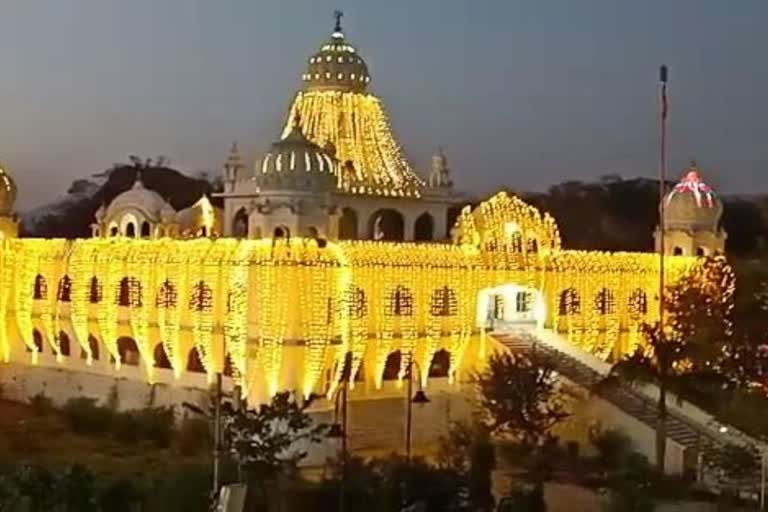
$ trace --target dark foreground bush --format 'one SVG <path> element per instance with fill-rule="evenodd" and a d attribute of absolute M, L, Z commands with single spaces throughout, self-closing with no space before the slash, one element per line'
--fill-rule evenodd
<path fill-rule="evenodd" d="M 71 429 L 78 434 L 91 435 L 101 435 L 109 432 L 112 427 L 114 418 L 114 412 L 107 407 L 97 406 L 95 399 L 83 398 L 76 398 L 68 400 L 62 410 L 64 416 Z"/>

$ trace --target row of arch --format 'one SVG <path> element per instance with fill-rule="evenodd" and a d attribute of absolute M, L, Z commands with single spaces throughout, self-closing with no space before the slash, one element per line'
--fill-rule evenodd
<path fill-rule="evenodd" d="M 122 364 L 130 366 L 139 366 L 141 358 L 138 345 L 134 339 L 129 337 L 120 337 L 117 341 L 117 349 Z M 438 378 L 447 377 L 450 371 L 451 357 L 449 351 L 440 348 L 433 356 L 429 367 L 427 371 L 430 378 Z M 383 381 L 399 379 L 403 354 L 399 350 L 389 354 L 386 360 L 383 375 Z M 198 349 L 194 347 L 188 352 L 185 369 L 191 373 L 206 373 Z M 157 343 L 153 351 L 154 368 L 171 370 L 172 366 L 162 343 Z M 102 355 L 99 341 L 91 334 L 88 339 L 88 351 L 81 348 L 80 353 L 81 359 L 87 359 L 90 354 L 91 361 L 99 361 Z M 72 353 L 71 338 L 62 330 L 57 337 L 59 349 L 58 354 L 65 357 L 70 357 Z M 33 329 L 33 343 L 37 353 L 44 353 L 44 347 L 43 334 L 37 329 Z M 227 376 L 232 376 L 231 359 L 227 356 L 223 373 Z M 354 379 L 358 381 L 363 380 L 363 365 L 361 365 Z M 348 373 L 347 369 L 351 363 L 351 354 L 347 353 L 344 373 Z M 110 355 L 110 362 L 114 363 L 114 359 Z M 33 350 L 27 347 L 28 353 Z"/>
<path fill-rule="evenodd" d="M 560 316 L 579 315 L 582 311 L 582 305 L 581 296 L 575 288 L 569 288 L 562 291 L 559 298 L 559 306 L 558 308 Z M 612 314 L 616 312 L 616 303 L 615 294 L 610 290 L 606 288 L 602 288 L 595 296 L 593 302 L 593 310 L 602 315 Z M 647 294 L 642 289 L 637 288 L 629 295 L 627 306 L 631 314 L 640 315 L 645 315 L 648 311 L 648 301 Z"/>
<path fill-rule="evenodd" d="M 447 286 L 433 290 L 431 295 L 429 309 L 431 316 L 440 317 L 449 317 L 458 315 L 458 300 L 455 290 Z M 415 301 L 412 291 L 406 287 L 401 285 L 396 287 L 388 296 L 385 311 L 388 316 L 405 317 L 413 316 Z M 360 319 L 368 315 L 368 301 L 364 290 L 353 285 L 347 292 L 346 303 L 349 316 L 353 319 Z"/>
<path fill-rule="evenodd" d="M 117 349 L 122 365 L 139 366 L 141 358 L 138 345 L 134 339 L 129 337 L 120 337 L 117 341 Z M 188 353 L 185 367 L 188 372 L 195 373 L 206 373 L 205 369 L 197 347 L 193 347 Z M 162 342 L 154 346 L 153 355 L 154 367 L 161 369 L 173 369 Z M 99 361 L 101 356 L 100 342 L 91 334 L 88 339 L 88 351 L 82 348 L 80 350 L 80 359 L 87 359 L 89 354 L 92 361 Z M 70 357 L 72 353 L 72 344 L 69 336 L 65 331 L 60 331 L 57 337 L 58 348 L 58 354 L 65 357 Z M 38 329 L 33 329 L 33 341 L 34 349 L 39 353 L 45 353 L 43 335 Z M 231 376 L 232 372 L 231 360 L 228 355 L 225 362 L 224 375 Z M 110 355 L 110 362 L 114 363 L 114 358 Z M 28 353 L 33 350 L 28 347 L 27 348 Z"/>
<path fill-rule="evenodd" d="M 338 238 L 342 240 L 354 240 L 363 239 L 387 241 L 402 241 L 406 240 L 405 223 L 405 216 L 399 211 L 392 208 L 383 208 L 376 211 L 368 218 L 364 233 L 360 234 L 360 217 L 355 209 L 348 207 L 344 207 L 339 222 Z M 413 241 L 432 241 L 440 237 L 436 232 L 436 225 L 435 218 L 428 212 L 424 212 L 415 219 Z M 232 221 L 232 233 L 234 237 L 243 238 L 249 236 L 249 215 L 245 208 L 241 208 L 235 214 Z M 460 210 L 451 207 L 446 214 L 446 226 L 453 226 Z M 272 235 L 276 238 L 290 236 L 290 230 L 285 226 L 277 226 L 273 231 Z M 255 238 L 261 238 L 261 232 L 251 234 Z M 312 237 L 310 230 L 315 228 L 309 228 L 306 236 Z"/>
<path fill-rule="evenodd" d="M 123 277 L 119 283 L 116 291 L 115 300 L 119 306 L 126 306 L 141 307 L 143 303 L 143 288 L 141 282 L 133 277 Z M 189 308 L 197 311 L 211 311 L 213 304 L 213 293 L 211 287 L 203 281 L 198 281 L 193 287 L 190 293 Z M 173 283 L 166 279 L 160 286 L 155 300 L 158 307 L 173 308 L 178 305 L 178 295 L 176 287 Z M 60 279 L 57 291 L 57 300 L 61 302 L 71 302 L 72 281 L 70 277 L 66 275 Z M 89 282 L 89 302 L 95 304 L 101 302 L 103 298 L 102 287 L 98 279 L 94 275 Z M 43 300 L 47 298 L 48 290 L 45 278 L 38 274 L 35 279 L 33 295 L 34 300 Z"/>

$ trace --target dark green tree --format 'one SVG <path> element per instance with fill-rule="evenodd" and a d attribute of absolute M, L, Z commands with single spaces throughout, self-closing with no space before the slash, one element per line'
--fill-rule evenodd
<path fill-rule="evenodd" d="M 476 380 L 479 390 L 481 407 L 487 412 L 490 429 L 495 432 L 508 434 L 527 445 L 538 445 L 554 426 L 569 416 L 562 396 L 558 389 L 553 365 L 549 359 L 540 353 L 533 352 L 529 354 L 517 353 L 502 353 L 491 357 L 486 371 L 478 375 Z"/>

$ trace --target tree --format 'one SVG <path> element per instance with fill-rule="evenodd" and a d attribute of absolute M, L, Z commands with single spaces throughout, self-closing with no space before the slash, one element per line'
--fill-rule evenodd
<path fill-rule="evenodd" d="M 496 457 L 490 430 L 480 422 L 459 422 L 452 425 L 447 435 L 439 440 L 438 462 L 441 467 L 450 469 L 466 478 L 468 490 L 468 498 L 475 511 L 488 511 L 493 509 L 494 501 L 492 490 L 492 472 L 496 466 Z"/>
<path fill-rule="evenodd" d="M 300 404 L 290 392 L 283 392 L 275 395 L 269 404 L 261 404 L 258 408 L 236 410 L 224 407 L 223 422 L 224 441 L 237 465 L 261 486 L 262 498 L 267 499 L 265 485 L 267 481 L 275 481 L 282 475 L 294 473 L 299 462 L 307 456 L 306 445 L 319 442 L 326 430 L 326 425 L 316 424 L 306 412 L 312 401 L 307 400 Z"/>
<path fill-rule="evenodd" d="M 632 353 L 614 365 L 608 378 L 603 384 L 618 385 L 622 380 L 631 384 L 638 382 L 652 382 L 658 386 L 659 392 L 657 403 L 657 419 L 656 460 L 659 470 L 663 473 L 666 451 L 667 393 L 672 380 L 676 374 L 678 365 L 689 358 L 689 346 L 678 332 L 671 329 L 664 330 L 658 322 L 652 325 L 644 323 L 640 329 L 647 343 L 646 347 L 639 347 Z"/>
<path fill-rule="evenodd" d="M 490 428 L 494 431 L 509 434 L 526 444 L 533 445 L 539 444 L 554 426 L 569 416 L 557 386 L 553 365 L 547 358 L 534 351 L 530 354 L 516 353 L 505 353 L 492 356 L 489 361 L 488 369 L 477 377 L 481 404 L 488 415 Z"/>

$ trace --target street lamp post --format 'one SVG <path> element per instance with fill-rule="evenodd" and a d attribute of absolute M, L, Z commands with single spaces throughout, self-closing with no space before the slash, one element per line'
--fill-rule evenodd
<path fill-rule="evenodd" d="M 421 368 L 411 355 L 407 368 L 408 381 L 407 390 L 407 398 L 406 431 L 406 461 L 410 464 L 412 447 L 412 433 L 413 411 L 413 404 L 425 404 L 430 401 L 423 390 L 421 382 L 422 372 Z M 413 391 L 413 371 L 414 365 L 418 373 L 418 389 L 414 395 Z"/>
<path fill-rule="evenodd" d="M 328 433 L 328 438 L 333 438 L 340 439 L 341 443 L 340 456 L 340 463 L 341 467 L 339 497 L 339 512 L 345 512 L 346 492 L 347 450 L 347 438 L 348 440 L 347 427 L 348 395 L 348 379 L 342 378 L 341 386 L 336 390 L 334 398 L 334 422 L 331 426 Z M 339 415 L 341 418 L 339 423 Z M 341 399 L 341 404 L 338 403 Z"/>

